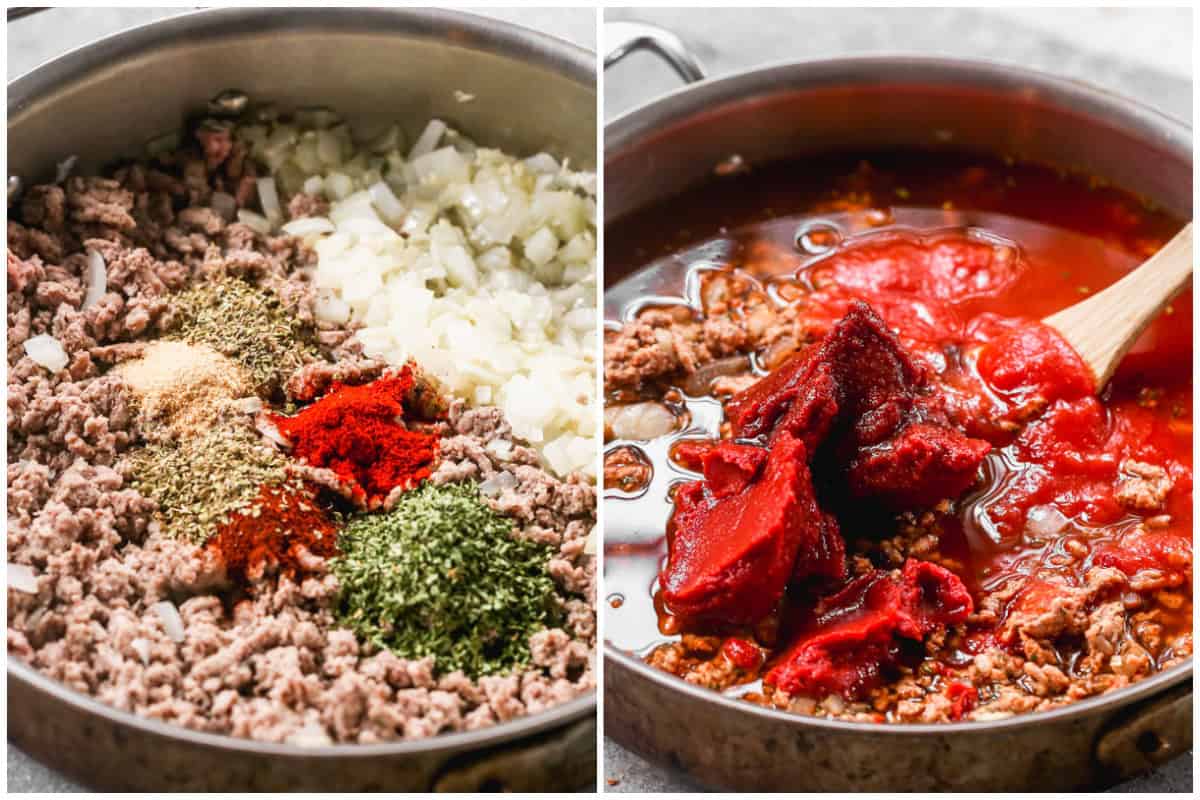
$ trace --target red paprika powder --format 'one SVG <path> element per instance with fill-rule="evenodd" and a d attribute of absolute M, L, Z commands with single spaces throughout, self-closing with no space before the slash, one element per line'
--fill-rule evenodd
<path fill-rule="evenodd" d="M 431 473 L 437 456 L 438 440 L 436 435 L 407 429 L 403 423 L 405 401 L 414 388 L 414 374 L 406 365 L 399 372 L 385 375 L 368 384 L 353 386 L 334 383 L 329 393 L 293 417 L 274 417 L 273 421 L 282 435 L 291 442 L 293 456 L 312 466 L 330 469 L 351 486 L 355 499 L 363 501 L 369 507 L 377 507 L 395 487 L 412 488 Z"/>
<path fill-rule="evenodd" d="M 326 558 L 335 556 L 338 526 L 322 508 L 317 505 L 311 492 L 288 486 L 263 486 L 255 502 L 248 508 L 235 512 L 208 542 L 207 546 L 220 557 L 229 576 L 239 582 L 255 579 L 269 566 L 276 565 L 281 572 L 292 575 L 305 571 L 306 554 Z"/>

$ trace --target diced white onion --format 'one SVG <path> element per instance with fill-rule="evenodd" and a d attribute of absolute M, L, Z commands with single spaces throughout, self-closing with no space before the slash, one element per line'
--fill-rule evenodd
<path fill-rule="evenodd" d="M 505 439 L 495 439 L 488 443 L 485 448 L 493 456 L 502 461 L 510 458 L 513 451 L 513 443 Z"/>
<path fill-rule="evenodd" d="M 353 181 L 349 176 L 342 173 L 330 173 L 325 180 L 325 189 L 326 193 L 336 200 L 341 200 L 350 195 L 354 188 Z"/>
<path fill-rule="evenodd" d="M 321 106 L 297 108 L 293 118 L 298 126 L 308 129 L 323 129 L 331 127 L 339 121 L 340 117 L 337 112 L 330 108 Z"/>
<path fill-rule="evenodd" d="M 340 144 L 336 136 L 332 131 L 326 130 L 318 131 L 317 140 L 317 153 L 318 157 L 325 165 L 336 166 L 341 163 L 341 149 Z"/>
<path fill-rule="evenodd" d="M 264 404 L 261 398 L 256 396 L 248 396 L 233 401 L 233 407 L 237 410 L 243 413 L 256 413 L 260 411 L 264 408 Z"/>
<path fill-rule="evenodd" d="M 274 422 L 265 414 L 259 414 L 255 419 L 255 426 L 258 431 L 268 439 L 282 447 L 286 448 L 290 448 L 291 444 L 278 429 Z"/>
<path fill-rule="evenodd" d="M 270 234 L 272 227 L 271 222 L 265 217 L 248 209 L 242 208 L 237 211 L 237 220 L 249 227 L 256 232 L 265 235 Z"/>
<path fill-rule="evenodd" d="M 410 165 L 418 181 L 427 184 L 443 185 L 466 182 L 469 178 L 469 164 L 464 155 L 452 147 L 444 147 L 413 159 Z"/>
<path fill-rule="evenodd" d="M 46 334 L 39 334 L 25 341 L 24 346 L 25 353 L 34 361 L 52 372 L 57 372 L 65 368 L 70 360 L 58 339 Z"/>
<path fill-rule="evenodd" d="M 174 642 L 181 643 L 186 639 L 184 624 L 177 608 L 172 602 L 163 600 L 155 603 L 150 607 L 158 616 L 162 623 L 166 633 Z"/>
<path fill-rule="evenodd" d="M 507 471 L 503 471 L 480 483 L 479 486 L 479 491 L 486 496 L 491 497 L 497 497 L 505 491 L 515 488 L 519 482 L 513 474 Z"/>
<path fill-rule="evenodd" d="M 536 265 L 541 266 L 547 264 L 554 256 L 558 248 L 558 240 L 548 228 L 542 227 L 525 241 L 525 256 Z"/>
<path fill-rule="evenodd" d="M 283 225 L 281 229 L 284 233 L 298 237 L 331 233 L 335 232 L 337 228 L 330 220 L 322 217 L 303 217 L 291 221 Z"/>
<path fill-rule="evenodd" d="M 130 642 L 130 647 L 135 651 L 144 666 L 150 662 L 151 649 L 151 643 L 147 639 L 139 637 Z"/>
<path fill-rule="evenodd" d="M 273 224 L 277 224 L 283 219 L 283 215 L 274 178 L 270 177 L 257 178 L 257 186 L 260 202 L 265 215 Z"/>
<path fill-rule="evenodd" d="M 30 566 L 22 564 L 16 564 L 9 562 L 7 566 L 7 582 L 8 588 L 27 594 L 36 594 L 38 590 L 37 577 Z"/>
<path fill-rule="evenodd" d="M 1070 520 L 1056 508 L 1047 504 L 1031 507 L 1027 513 L 1026 522 L 1027 531 L 1040 541 L 1053 537 L 1066 528 Z"/>
<path fill-rule="evenodd" d="M 324 728 L 316 721 L 308 720 L 305 725 L 289 734 L 285 739 L 285 743 L 302 747 L 318 747 L 333 744 L 333 740 Z"/>
<path fill-rule="evenodd" d="M 560 166 L 557 160 L 552 156 L 543 152 L 527 158 L 523 162 L 530 171 L 536 174 L 556 174 L 560 171 Z"/>
<path fill-rule="evenodd" d="M 437 146 L 447 129 L 446 124 L 440 120 L 432 119 L 426 126 L 418 138 L 408 156 L 410 161 L 432 152 Z"/>
<path fill-rule="evenodd" d="M 382 217 L 389 223 L 398 224 L 403 221 L 405 209 L 390 187 L 382 180 L 371 185 L 368 189 L 372 203 Z"/>
<path fill-rule="evenodd" d="M 88 260 L 88 282 L 86 294 L 80 309 L 85 310 L 94 305 L 107 292 L 107 284 L 106 265 L 103 258 L 97 250 L 88 250 L 87 256 Z"/>
<path fill-rule="evenodd" d="M 317 296 L 314 306 L 314 313 L 317 320 L 339 324 L 344 324 L 350 320 L 352 307 L 340 298 L 327 292 L 323 292 Z"/>
<path fill-rule="evenodd" d="M 610 406 L 605 408 L 605 419 L 615 438 L 629 440 L 651 440 L 665 435 L 674 431 L 677 425 L 677 420 L 670 410 L 660 403 L 652 402 L 643 402 L 634 404 Z"/>
<path fill-rule="evenodd" d="M 302 190 L 306 194 L 318 196 L 324 193 L 324 178 L 320 175 L 314 175 L 309 177 L 304 181 Z"/>
<path fill-rule="evenodd" d="M 225 192 L 214 192 L 211 197 L 211 203 L 213 208 L 226 222 L 230 222 L 234 220 L 237 212 L 237 202 L 234 196 Z"/>

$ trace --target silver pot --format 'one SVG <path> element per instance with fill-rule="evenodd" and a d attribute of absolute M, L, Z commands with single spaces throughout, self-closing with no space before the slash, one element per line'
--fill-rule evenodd
<path fill-rule="evenodd" d="M 991 62 L 915 57 L 875 57 L 787 63 L 696 83 L 627 113 L 605 127 L 605 224 L 636 213 L 708 177 L 714 167 L 735 153 L 751 164 L 839 151 L 937 147 L 949 140 L 959 149 L 1014 155 L 1086 171 L 1150 198 L 1181 219 L 1192 215 L 1192 139 L 1189 127 L 1132 101 L 1078 83 Z M 818 719 L 760 707 L 692 686 L 608 644 L 605 649 L 605 731 L 624 746 L 711 786 L 744 791 L 1037 791 L 1106 787 L 1188 750 L 1192 740 L 1191 660 L 1129 687 L 1055 710 L 994 721 L 935 725 L 882 725 Z M 607 30 L 609 65 L 632 49 L 645 48 L 661 54 L 686 79 L 695 79 L 699 66 L 675 38 L 648 26 L 625 23 Z M 628 277 L 606 270 L 606 291 Z"/>
<path fill-rule="evenodd" d="M 202 112 L 210 98 L 231 87 L 285 108 L 312 105 L 336 106 L 355 126 L 402 119 L 417 127 L 432 116 L 444 119 L 482 143 L 529 155 L 544 149 L 585 168 L 595 165 L 596 119 L 594 54 L 555 39 L 497 21 L 437 10 L 278 8 L 205 11 L 167 19 L 97 41 L 42 66 L 8 84 L 8 174 L 21 176 L 27 185 L 54 174 L 55 162 L 76 153 L 81 170 L 94 169 L 122 155 L 136 155 L 148 139 L 180 128 L 187 114 Z M 518 790 L 577 789 L 595 781 L 595 696 L 582 697 L 541 714 L 482 730 L 411 742 L 307 748 L 262 743 L 192 731 L 114 709 L 49 679 L 11 658 L 8 663 L 8 736 L 18 747 L 96 788 L 151 791 L 293 790 L 324 791 Z M 475 95 L 473 102 L 458 102 L 455 89 Z"/>

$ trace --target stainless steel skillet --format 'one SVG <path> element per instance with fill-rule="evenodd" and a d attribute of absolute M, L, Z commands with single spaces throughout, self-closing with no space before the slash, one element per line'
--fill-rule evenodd
<path fill-rule="evenodd" d="M 605 222 L 610 224 L 698 183 L 735 152 L 750 164 L 834 152 L 936 147 L 950 140 L 957 149 L 1007 154 L 1084 170 L 1145 196 L 1184 220 L 1192 217 L 1192 134 L 1186 125 L 1132 101 L 1082 84 L 994 62 L 894 56 L 784 63 L 692 84 L 626 113 L 605 127 Z M 753 706 L 682 682 L 608 643 L 605 650 L 605 731 L 623 745 L 711 786 L 744 791 L 1037 791 L 1106 787 L 1189 749 L 1192 741 L 1191 660 L 1132 686 L 1053 711 L 992 721 L 943 725 L 877 725 L 816 719 Z M 660 53 L 685 80 L 696 80 L 698 65 L 674 37 L 648 26 L 623 23 L 606 31 L 609 65 L 638 46 Z M 622 283 L 633 276 L 607 268 L 606 291 L 626 298 Z M 620 612 L 604 606 L 607 632 L 622 624 Z"/>
<path fill-rule="evenodd" d="M 102 39 L 43 65 L 8 84 L 8 171 L 29 184 L 54 174 L 55 164 L 71 153 L 80 156 L 79 169 L 93 169 L 120 156 L 138 153 L 147 140 L 175 129 L 222 90 L 235 88 L 284 108 L 314 105 L 334 106 L 357 126 L 401 118 L 418 127 L 432 116 L 447 119 L 483 143 L 529 154 L 545 149 L 584 168 L 596 164 L 595 59 L 592 53 L 522 28 L 461 13 L 419 9 L 265 8 L 208 11 L 171 18 Z M 490 729 L 413 742 L 309 748 L 267 744 L 196 732 L 124 713 L 77 693 L 12 659 L 8 660 L 8 737 L 24 750 L 95 788 L 167 791 L 297 790 L 324 791 L 516 790 L 577 789 L 595 779 L 595 696 L 582 697 L 547 712 Z M 472 103 L 457 102 L 455 89 L 473 94 Z"/>

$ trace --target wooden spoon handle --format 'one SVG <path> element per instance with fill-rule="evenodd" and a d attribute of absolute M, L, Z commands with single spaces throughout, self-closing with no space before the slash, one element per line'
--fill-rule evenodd
<path fill-rule="evenodd" d="M 1192 252 L 1192 224 L 1188 223 L 1177 235 L 1146 262 L 1103 291 L 1083 301 L 1045 318 L 1042 322 L 1057 329 L 1084 359 L 1095 376 L 1097 393 L 1105 386 L 1123 357 L 1147 326 L 1188 283 L 1193 269 Z"/>

